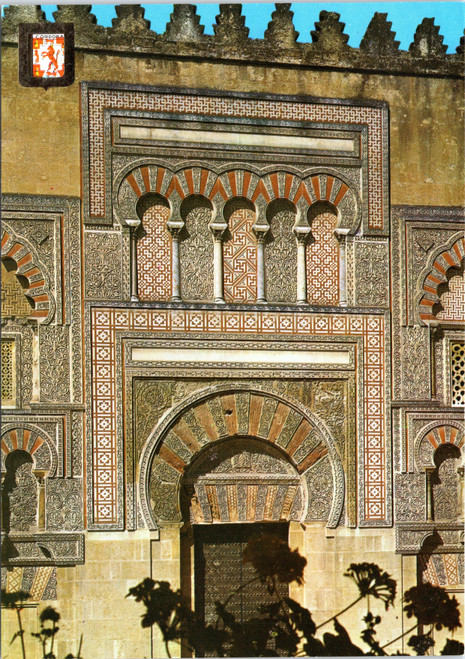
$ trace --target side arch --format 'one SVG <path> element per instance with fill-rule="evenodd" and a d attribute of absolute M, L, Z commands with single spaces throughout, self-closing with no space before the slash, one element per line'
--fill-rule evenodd
<path fill-rule="evenodd" d="M 1 439 L 1 465 L 3 470 L 6 456 L 16 450 L 22 450 L 29 453 L 36 468 L 47 471 L 49 476 L 56 476 L 58 459 L 56 447 L 50 437 L 40 428 L 32 424 L 19 424 L 21 425 L 7 424 L 3 429 Z"/>
<path fill-rule="evenodd" d="M 48 278 L 32 246 L 24 239 L 16 236 L 12 229 L 5 222 L 2 229 L 1 246 L 1 260 L 11 260 L 16 266 L 15 274 L 28 282 L 23 294 L 32 301 L 33 309 L 28 319 L 42 323 L 48 323 L 52 319 L 55 308 L 55 304 Z"/>
<path fill-rule="evenodd" d="M 423 469 L 427 467 L 434 467 L 434 455 L 437 449 L 441 446 L 447 444 L 455 445 L 463 452 L 463 446 L 465 441 L 464 426 L 458 422 L 450 420 L 446 422 L 437 421 L 429 424 L 421 429 L 415 440 L 414 448 L 416 464 L 419 469 Z"/>
<path fill-rule="evenodd" d="M 448 283 L 447 272 L 453 268 L 460 268 L 465 256 L 465 239 L 461 233 L 454 235 L 446 246 L 443 246 L 434 252 L 429 259 L 428 264 L 419 277 L 419 292 L 417 296 L 417 302 L 415 306 L 419 321 L 423 324 L 427 324 L 427 322 L 434 319 L 433 307 L 440 302 L 440 285 Z"/>
<path fill-rule="evenodd" d="M 142 452 L 139 468 L 139 496 L 143 516 L 150 529 L 157 529 L 157 521 L 150 505 L 149 481 L 153 465 L 163 473 L 166 496 L 171 498 L 172 510 L 180 510 L 180 482 L 185 470 L 202 448 L 217 441 L 232 438 L 256 438 L 270 443 L 287 454 L 288 459 L 300 477 L 306 478 L 313 466 L 328 455 L 332 475 L 333 493 L 327 526 L 333 528 L 337 526 L 342 513 L 345 489 L 343 465 L 332 436 L 322 420 L 302 404 L 287 397 L 261 388 L 235 384 L 210 387 L 196 393 L 166 414 L 149 436 Z"/>

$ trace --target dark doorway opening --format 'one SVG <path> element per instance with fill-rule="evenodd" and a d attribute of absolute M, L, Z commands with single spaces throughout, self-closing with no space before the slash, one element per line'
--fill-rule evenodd
<path fill-rule="evenodd" d="M 217 617 L 215 601 L 223 603 L 237 590 L 241 588 L 228 602 L 227 610 L 234 615 L 236 621 L 242 624 L 253 618 L 259 618 L 259 607 L 276 601 L 275 596 L 269 593 L 265 584 L 255 579 L 257 573 L 250 563 L 244 564 L 242 560 L 243 552 L 249 540 L 257 536 L 273 534 L 287 542 L 289 526 L 287 522 L 268 523 L 234 524 L 194 525 L 195 599 L 195 608 L 197 616 L 206 624 L 216 625 Z M 279 584 L 280 596 L 288 596 L 289 589 L 287 584 Z"/>

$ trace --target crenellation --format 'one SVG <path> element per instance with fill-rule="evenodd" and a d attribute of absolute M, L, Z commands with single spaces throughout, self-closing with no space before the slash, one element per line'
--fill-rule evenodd
<path fill-rule="evenodd" d="M 294 13 L 290 9 L 292 3 L 276 3 L 276 8 L 272 15 L 264 34 L 264 41 L 276 48 L 296 48 L 296 43 L 300 33 L 295 28 L 293 22 Z"/>
<path fill-rule="evenodd" d="M 144 18 L 144 8 L 139 5 L 115 5 L 117 17 L 112 20 L 112 27 L 105 28 L 99 25 L 90 5 L 59 5 L 54 17 L 58 23 L 74 22 L 76 48 L 100 52 L 119 52 L 156 59 L 174 56 L 181 59 L 200 58 L 206 61 L 242 61 L 264 65 L 281 64 L 312 68 L 327 67 L 336 70 L 344 70 L 437 76 L 445 75 L 460 78 L 464 77 L 463 54 L 463 36 L 454 54 L 448 54 L 438 27 L 431 18 L 425 18 L 418 28 L 408 51 L 401 49 L 385 13 L 375 12 L 359 47 L 348 46 L 349 37 L 345 32 L 339 14 L 323 10 L 311 33 L 311 42 L 297 41 L 299 34 L 294 27 L 289 3 L 278 3 L 262 39 L 250 39 L 240 4 L 221 4 L 219 13 L 213 26 L 214 35 L 207 35 L 193 4 L 174 4 L 170 19 L 163 32 Z M 46 16 L 39 6 L 28 5 L 18 6 L 13 5 L 6 8 L 2 24 L 2 44 L 16 45 L 19 22 L 42 22 Z"/>
<path fill-rule="evenodd" d="M 421 24 L 418 26 L 414 36 L 414 40 L 409 47 L 409 51 L 414 57 L 431 58 L 442 58 L 446 53 L 447 47 L 443 42 L 443 36 L 439 34 L 439 26 L 434 25 L 434 18 L 424 18 Z"/>
<path fill-rule="evenodd" d="M 372 56 L 381 57 L 388 57 L 398 55 L 400 42 L 395 40 L 396 33 L 391 30 L 392 22 L 387 20 L 388 13 L 383 13 L 376 12 L 369 24 L 360 44 L 360 50 Z"/>

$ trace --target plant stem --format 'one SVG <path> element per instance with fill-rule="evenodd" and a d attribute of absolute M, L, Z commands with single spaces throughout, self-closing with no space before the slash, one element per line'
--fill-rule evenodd
<path fill-rule="evenodd" d="M 363 599 L 364 595 L 362 595 L 342 610 L 333 616 L 317 626 L 316 629 L 317 630 L 328 623 L 340 616 L 355 605 L 356 604 Z"/>
<path fill-rule="evenodd" d="M 24 631 L 22 627 L 21 617 L 20 612 L 20 608 L 16 608 L 20 633 L 21 642 L 22 648 L 23 659 L 26 659 L 26 655 L 24 641 Z"/>
<path fill-rule="evenodd" d="M 55 630 L 56 624 L 54 619 L 53 621 L 52 634 L 51 643 L 50 654 L 53 654 L 53 650 L 55 635 Z"/>
<path fill-rule="evenodd" d="M 78 651 L 77 658 L 75 659 L 81 659 L 80 656 L 82 646 L 83 634 L 81 633 L 79 646 Z"/>
<path fill-rule="evenodd" d="M 171 659 L 171 655 L 169 649 L 169 641 L 167 640 L 165 640 L 165 647 L 168 657 Z"/>
<path fill-rule="evenodd" d="M 381 649 L 383 649 L 387 647 L 396 641 L 400 639 L 407 634 L 414 630 L 418 625 L 418 623 L 417 623 L 411 627 L 411 628 L 407 630 L 402 634 L 392 640 L 386 644 L 381 647 Z"/>

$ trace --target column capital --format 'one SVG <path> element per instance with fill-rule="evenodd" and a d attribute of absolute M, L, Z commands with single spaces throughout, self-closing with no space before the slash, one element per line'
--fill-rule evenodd
<path fill-rule="evenodd" d="M 222 241 L 227 230 L 229 226 L 224 222 L 217 221 L 213 221 L 209 223 L 209 228 L 212 233 L 214 237 L 215 241 Z"/>
<path fill-rule="evenodd" d="M 168 219 L 167 224 L 166 223 L 167 229 L 173 238 L 179 238 L 182 231 L 184 227 L 184 222 L 181 220 Z"/>
<path fill-rule="evenodd" d="M 270 225 L 263 223 L 255 222 L 253 226 L 252 225 L 252 230 L 258 242 L 264 243 L 266 236 L 270 229 Z"/>
<path fill-rule="evenodd" d="M 298 225 L 293 228 L 294 234 L 299 244 L 306 244 L 311 233 L 310 226 Z"/>

